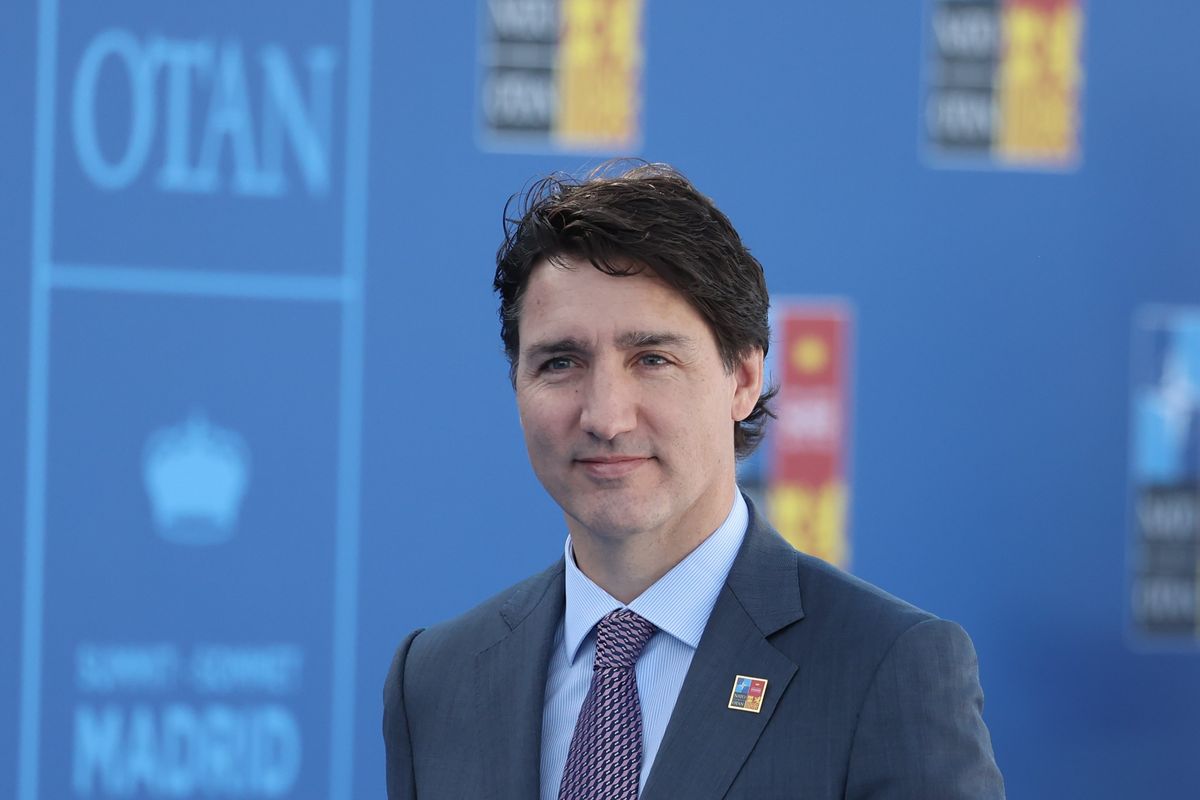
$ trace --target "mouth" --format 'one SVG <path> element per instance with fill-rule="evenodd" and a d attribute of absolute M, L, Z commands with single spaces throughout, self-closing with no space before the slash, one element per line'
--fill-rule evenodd
<path fill-rule="evenodd" d="M 632 473 L 650 461 L 649 457 L 626 456 L 607 456 L 605 457 L 583 458 L 575 460 L 588 475 L 596 479 L 609 480 L 621 478 Z"/>

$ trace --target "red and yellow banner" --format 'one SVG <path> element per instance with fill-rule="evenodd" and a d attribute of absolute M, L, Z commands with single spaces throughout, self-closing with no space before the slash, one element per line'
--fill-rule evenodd
<path fill-rule="evenodd" d="M 1073 167 L 1081 159 L 1081 103 L 1085 72 L 1082 38 L 1084 11 L 1081 0 L 932 0 L 926 94 L 925 125 L 931 152 L 945 163 L 989 163 L 1002 167 L 1061 169 Z"/>
<path fill-rule="evenodd" d="M 768 514 L 774 527 L 796 548 L 841 566 L 847 566 L 850 552 L 847 528 L 848 489 L 847 467 L 849 436 L 849 379 L 850 317 L 847 307 L 832 303 L 819 305 L 783 305 L 775 310 L 775 327 L 782 334 L 775 359 L 775 377 L 780 386 L 775 405 L 777 414 L 769 441 L 767 492 Z"/>
<path fill-rule="evenodd" d="M 997 80 L 999 120 L 995 150 L 1005 160 L 1039 162 L 1070 162 L 1077 157 L 1079 145 L 1079 95 L 1082 82 L 1081 49 L 1082 14 L 1078 0 L 1005 0 L 1002 7 L 1001 31 L 1002 47 Z"/>
<path fill-rule="evenodd" d="M 481 120 L 488 145 L 502 148 L 566 150 L 602 153 L 627 153 L 637 149 L 641 134 L 644 65 L 643 0 L 488 0 L 480 5 L 484 18 L 480 63 L 484 75 L 480 83 Z"/>
<path fill-rule="evenodd" d="M 642 0 L 563 0 L 561 31 L 558 59 L 558 113 L 554 131 L 556 138 L 567 145 L 631 146 L 638 137 L 642 65 L 643 59 L 641 33 Z"/>

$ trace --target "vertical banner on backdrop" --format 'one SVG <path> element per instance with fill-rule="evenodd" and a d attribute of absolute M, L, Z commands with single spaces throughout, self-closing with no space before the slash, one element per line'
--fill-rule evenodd
<path fill-rule="evenodd" d="M 297 7 L 267 0 L 248 18 L 242 8 L 135 2 L 118 5 L 51 1 L 39 4 L 27 482 L 17 798 L 350 798 L 352 785 L 357 476 L 364 250 L 366 54 L 370 6 L 360 0 Z"/>
<path fill-rule="evenodd" d="M 1060 169 L 1074 167 L 1080 160 L 1081 95 L 1084 74 L 1082 48 L 1083 13 L 1082 0 L 932 0 L 929 22 L 923 134 L 925 148 L 936 164 L 986 164 L 997 167 Z"/>
<path fill-rule="evenodd" d="M 1144 309 L 1138 316 L 1134 328 L 1131 461 L 1132 499 L 1130 557 L 1130 609 L 1134 635 L 1141 641 L 1183 641 L 1194 643 L 1200 639 L 1200 308 L 1190 309 Z"/>
<path fill-rule="evenodd" d="M 643 63 L 642 0 L 482 0 L 480 108 L 481 136 L 485 146 L 511 149 L 587 151 L 626 151 L 635 148 L 640 138 Z"/>
<path fill-rule="evenodd" d="M 777 418 L 768 425 L 768 434 L 758 452 L 740 467 L 739 482 L 763 505 L 774 527 L 796 548 L 843 567 L 849 566 L 850 552 L 848 525 L 849 491 L 850 394 L 852 313 L 848 304 L 837 301 L 814 301 L 780 298 L 773 301 L 772 326 L 775 336 L 768 369 L 779 390 L 774 403 Z"/>

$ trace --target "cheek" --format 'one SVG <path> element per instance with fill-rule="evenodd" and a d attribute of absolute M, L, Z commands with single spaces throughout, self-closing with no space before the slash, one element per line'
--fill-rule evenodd
<path fill-rule="evenodd" d="M 535 449 L 544 450 L 553 448 L 565 435 L 569 419 L 569 410 L 564 403 L 543 396 L 526 398 L 521 401 L 518 407 L 520 422 L 527 444 L 532 454 Z"/>
<path fill-rule="evenodd" d="M 732 436 L 732 423 L 730 399 L 714 386 L 691 384 L 674 386 L 655 395 L 644 404 L 646 418 L 656 432 L 675 447 L 692 451 L 711 448 L 718 443 L 723 443 L 725 435 Z"/>
<path fill-rule="evenodd" d="M 709 376 L 692 384 L 679 387 L 676 402 L 699 422 L 719 418 L 727 419 L 731 417 L 734 393 L 734 382 L 723 374 Z"/>
<path fill-rule="evenodd" d="M 712 458 L 714 454 L 723 453 L 733 441 L 733 388 L 729 383 L 714 379 L 694 396 L 691 402 L 691 413 L 685 421 L 689 436 L 695 441 L 695 445 L 706 450 L 706 457 Z"/>

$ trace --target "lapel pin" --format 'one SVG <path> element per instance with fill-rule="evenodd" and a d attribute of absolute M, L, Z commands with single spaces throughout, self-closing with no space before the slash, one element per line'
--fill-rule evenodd
<path fill-rule="evenodd" d="M 756 713 L 760 712 L 765 691 L 768 681 L 764 679 L 740 675 L 736 675 L 729 703 L 727 708 Z"/>

